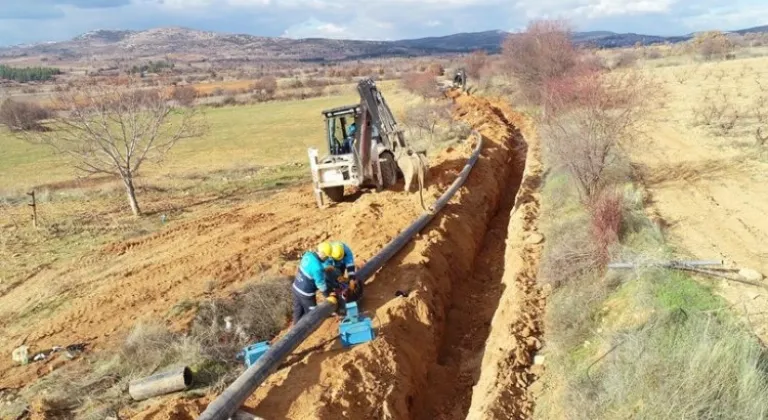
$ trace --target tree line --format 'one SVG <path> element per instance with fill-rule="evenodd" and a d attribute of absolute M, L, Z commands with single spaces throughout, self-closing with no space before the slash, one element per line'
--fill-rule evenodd
<path fill-rule="evenodd" d="M 24 83 L 24 82 L 37 81 L 47 81 L 53 79 L 54 76 L 62 73 L 59 68 L 45 67 L 30 67 L 18 68 L 5 65 L 0 65 L 0 79 L 11 80 Z"/>

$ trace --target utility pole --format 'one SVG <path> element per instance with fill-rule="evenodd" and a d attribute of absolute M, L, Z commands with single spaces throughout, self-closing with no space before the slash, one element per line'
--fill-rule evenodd
<path fill-rule="evenodd" d="M 33 228 L 37 229 L 37 220 L 36 203 L 35 194 L 34 190 L 31 192 L 26 194 L 31 196 L 32 202 L 32 203 L 28 205 L 32 208 L 32 220 Z"/>

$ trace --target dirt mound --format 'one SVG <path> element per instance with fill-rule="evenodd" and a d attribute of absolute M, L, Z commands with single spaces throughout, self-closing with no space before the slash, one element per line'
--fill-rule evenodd
<path fill-rule="evenodd" d="M 501 294 L 497 310 L 490 325 L 490 331 L 481 363 L 480 375 L 476 382 L 467 419 L 490 419 L 531 418 L 534 404 L 531 388 L 539 376 L 542 366 L 533 366 L 535 353 L 542 347 L 543 314 L 546 303 L 546 292 L 539 288 L 536 281 L 540 256 L 543 246 L 543 237 L 537 233 L 540 204 L 538 191 L 542 180 L 542 167 L 538 140 L 531 124 L 518 114 L 508 112 L 514 125 L 520 129 L 528 145 L 524 175 L 507 228 L 507 233 L 504 273 L 501 279 Z"/>
<path fill-rule="evenodd" d="M 347 240 L 362 260 L 369 257 L 384 245 L 420 213 L 418 194 L 393 191 L 363 193 L 356 201 L 341 203 L 319 212 L 309 185 L 274 195 L 267 201 L 246 204 L 224 211 L 217 209 L 203 209 L 204 215 L 191 221 L 172 223 L 158 233 L 109 245 L 100 251 L 74 261 L 63 262 L 41 272 L 0 298 L 0 353 L 8 354 L 23 341 L 30 347 L 30 352 L 77 343 L 85 343 L 90 352 L 114 347 L 136 322 L 145 319 L 169 319 L 176 329 L 186 328 L 191 316 L 171 317 L 175 307 L 209 297 L 226 295 L 246 282 L 258 277 L 263 269 L 271 268 L 293 275 L 297 256 L 328 237 Z M 0 388 L 19 388 L 51 372 L 51 361 L 16 367 L 8 356 L 0 359 Z M 438 171 L 450 172 L 472 152 L 468 144 L 436 158 Z M 434 172 L 437 182 L 429 187 L 424 200 L 433 200 L 447 185 L 439 172 Z"/>
<path fill-rule="evenodd" d="M 446 208 L 423 233 L 370 281 L 363 304 L 373 317 L 377 326 L 378 338 L 371 343 L 348 350 L 341 349 L 337 339 L 338 320 L 329 320 L 297 350 L 299 355 L 288 361 L 285 367 L 271 376 L 246 403 L 246 407 L 263 418 L 338 418 L 359 419 L 382 418 L 420 418 L 427 413 L 440 418 L 456 417 L 428 396 L 445 391 L 444 380 L 439 371 L 441 349 L 454 339 L 457 328 L 472 336 L 477 321 L 453 324 L 449 308 L 460 299 L 463 287 L 453 287 L 469 278 L 473 285 L 482 287 L 486 282 L 491 290 L 502 268 L 504 234 L 498 235 L 499 230 L 506 231 L 510 200 L 516 192 L 514 145 L 520 139 L 502 111 L 502 105 L 478 98 L 462 96 L 456 99 L 459 117 L 479 128 L 486 141 L 482 155 L 465 185 Z M 461 381 L 461 397 L 468 402 L 468 392 L 473 382 L 470 376 Z M 471 341 L 475 352 L 481 351 L 485 337 L 481 334 Z M 486 235 L 490 222 L 501 213 L 493 233 Z M 457 172 L 466 161 L 463 156 L 458 162 L 447 164 Z M 490 319 L 495 308 L 492 297 L 485 317 Z M 410 292 L 407 298 L 394 297 L 397 290 Z M 481 270 L 475 269 L 478 260 L 491 265 Z M 466 402 L 461 410 L 468 410 Z"/>

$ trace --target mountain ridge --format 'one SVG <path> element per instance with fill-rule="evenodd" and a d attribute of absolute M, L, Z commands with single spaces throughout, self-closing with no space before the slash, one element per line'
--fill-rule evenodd
<path fill-rule="evenodd" d="M 160 27 L 146 30 L 116 30 L 100 29 L 87 32 L 66 41 L 49 42 L 27 45 L 0 47 L 0 59 L 33 56 L 53 57 L 59 60 L 72 59 L 149 59 L 156 57 L 173 56 L 177 59 L 201 60 L 324 61 L 333 61 L 396 56 L 418 56 L 463 53 L 479 50 L 485 50 L 490 53 L 498 53 L 505 38 L 514 34 L 499 30 L 457 33 L 449 35 L 387 41 L 347 40 L 343 39 L 267 37 L 247 34 L 206 31 L 182 27 Z M 664 36 L 604 31 L 588 31 L 572 33 L 574 43 L 602 48 L 613 48 L 630 46 L 638 44 L 647 45 L 670 42 L 675 43 L 691 39 L 695 35 Z M 727 32 L 741 34 L 768 32 L 768 25 Z"/>

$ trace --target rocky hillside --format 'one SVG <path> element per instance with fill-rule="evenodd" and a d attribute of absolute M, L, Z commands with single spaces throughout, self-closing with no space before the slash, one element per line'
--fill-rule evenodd
<path fill-rule="evenodd" d="M 391 41 L 365 41 L 312 38 L 306 39 L 296 39 L 210 32 L 181 28 L 158 28 L 144 31 L 120 31 L 102 30 L 89 32 L 68 41 L 0 48 L 0 59 L 41 56 L 57 60 L 102 59 L 111 60 L 164 57 L 169 56 L 177 60 L 212 60 L 282 61 L 287 60 L 312 61 L 330 61 L 395 56 L 419 56 L 467 52 L 483 49 L 492 53 L 499 51 L 504 39 L 511 34 L 503 31 L 490 31 L 471 33 L 462 33 L 439 37 Z M 576 43 L 605 48 L 630 46 L 638 43 L 646 45 L 667 42 L 680 42 L 690 39 L 691 35 L 675 37 L 666 37 L 628 33 L 623 34 L 605 31 L 576 32 L 573 39 Z M 768 31 L 768 25 L 734 32 L 743 33 Z"/>
<path fill-rule="evenodd" d="M 224 59 L 260 61 L 290 60 L 313 61 L 353 59 L 387 56 L 417 56 L 470 51 L 482 48 L 497 52 L 506 33 L 500 31 L 460 34 L 443 37 L 396 41 L 367 41 L 322 39 L 318 38 L 300 39 L 262 37 L 243 34 L 231 34 L 201 31 L 183 28 L 160 28 L 144 31 L 110 31 L 102 30 L 90 32 L 68 41 L 0 48 L 0 58 L 31 56 L 48 56 L 66 59 L 97 58 L 104 59 L 161 57 L 171 55 L 178 59 L 206 58 L 210 60 L 220 60 Z"/>

